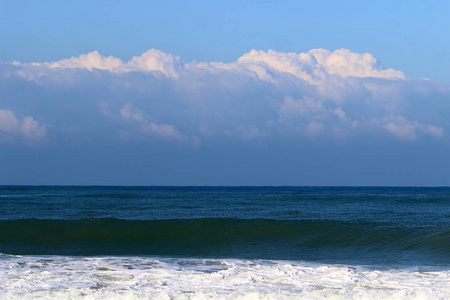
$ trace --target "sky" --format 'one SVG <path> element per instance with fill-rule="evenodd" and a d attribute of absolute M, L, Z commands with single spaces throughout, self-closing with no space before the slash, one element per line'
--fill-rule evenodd
<path fill-rule="evenodd" d="M 0 184 L 111 185 L 377 185 L 450 186 L 450 59 L 450 21 L 446 14 L 450 9 L 449 1 L 282 1 L 40 1 L 17 1 L 0 2 Z"/>

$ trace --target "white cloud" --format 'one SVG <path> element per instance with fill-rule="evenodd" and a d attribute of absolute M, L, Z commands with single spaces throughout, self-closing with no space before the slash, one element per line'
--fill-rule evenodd
<path fill-rule="evenodd" d="M 151 49 L 125 63 L 114 57 L 104 57 L 96 51 L 56 62 L 28 64 L 17 63 L 0 66 L 0 79 L 11 81 L 29 96 L 29 100 L 12 99 L 6 103 L 12 110 L 3 112 L 0 126 L 2 133 L 29 138 L 44 137 L 47 129 L 31 117 L 17 118 L 13 111 L 20 114 L 28 102 L 41 109 L 39 119 L 49 120 L 56 135 L 82 139 L 96 140 L 108 137 L 146 141 L 154 139 L 185 144 L 199 144 L 201 138 L 209 142 L 233 139 L 250 143 L 278 138 L 295 139 L 306 137 L 340 138 L 370 136 L 392 136 L 401 141 L 419 141 L 423 135 L 443 139 L 450 126 L 448 119 L 450 87 L 428 80 L 415 80 L 408 78 L 400 71 L 383 67 L 371 53 L 359 54 L 343 48 L 335 51 L 315 49 L 302 53 L 285 53 L 274 51 L 250 51 L 232 63 L 210 62 L 182 62 L 179 57 L 155 49 Z M 8 92 L 5 84 L 0 94 Z"/>
<path fill-rule="evenodd" d="M 354 76 L 359 77 L 394 78 L 402 79 L 406 78 L 402 72 L 391 69 L 385 69 L 373 55 L 367 53 L 363 54 L 354 53 L 346 49 L 339 49 L 333 52 L 323 49 L 313 49 L 306 53 L 283 53 L 270 50 L 266 52 L 253 50 L 239 58 L 237 63 L 241 65 L 246 64 L 248 68 L 254 70 L 262 79 L 269 78 L 270 70 L 280 72 L 286 72 L 313 84 L 320 84 L 328 75 L 338 75 L 342 77 Z"/>
<path fill-rule="evenodd" d="M 347 49 L 339 49 L 333 52 L 322 49 L 315 49 L 308 52 L 313 56 L 314 56 L 319 64 L 324 66 L 325 70 L 330 74 L 336 74 L 345 77 L 349 76 L 362 77 L 393 78 L 405 79 L 403 72 L 392 69 L 385 69 L 377 59 L 371 54 L 367 53 L 361 54 L 353 52 Z"/>
<path fill-rule="evenodd" d="M 139 122 L 139 123 L 146 122 L 146 121 L 141 113 L 133 111 L 132 108 L 132 104 L 130 103 L 126 103 L 120 110 L 120 115 L 123 119 L 128 120 L 133 120 Z"/>
<path fill-rule="evenodd" d="M 180 142 L 186 141 L 189 139 L 177 130 L 173 125 L 167 124 L 158 124 L 153 122 L 149 122 L 140 112 L 132 108 L 132 104 L 127 102 L 120 110 L 120 115 L 122 119 L 129 121 L 133 121 L 139 124 L 140 129 L 145 133 L 161 138 Z"/>
<path fill-rule="evenodd" d="M 151 49 L 139 56 L 133 57 L 129 62 L 125 63 L 118 58 L 110 56 L 107 57 L 100 55 L 97 50 L 80 56 L 53 62 L 37 63 L 30 63 L 34 66 L 45 66 L 51 68 L 67 68 L 72 69 L 77 68 L 90 70 L 95 69 L 107 70 L 120 73 L 124 72 L 143 71 L 159 71 L 169 77 L 177 77 L 178 73 L 177 70 L 181 64 L 179 57 L 171 55 L 155 49 Z M 21 63 L 14 62 L 16 65 Z"/>
<path fill-rule="evenodd" d="M 282 123 L 305 132 L 309 137 L 321 135 L 327 135 L 342 138 L 348 135 L 347 133 L 354 131 L 355 133 L 364 130 L 368 133 L 372 132 L 374 133 L 379 129 L 385 130 L 401 140 L 410 141 L 416 140 L 419 134 L 431 136 L 435 138 L 444 138 L 444 129 L 440 127 L 416 121 L 411 121 L 400 115 L 393 115 L 389 114 L 392 109 L 384 109 L 384 111 L 382 106 L 379 112 L 370 111 L 372 106 L 360 108 L 359 114 L 348 117 L 342 107 L 337 107 L 335 103 L 331 101 L 327 102 L 316 100 L 310 97 L 304 97 L 300 99 L 295 99 L 290 96 L 286 96 L 281 104 L 279 108 L 279 116 Z M 380 117 L 369 117 L 375 113 L 383 115 Z"/>
<path fill-rule="evenodd" d="M 15 115 L 13 111 L 9 110 L 4 110 L 0 109 L 0 131 L 3 132 L 10 133 L 14 133 L 20 131 L 20 122 Z"/>
<path fill-rule="evenodd" d="M 184 141 L 187 139 L 185 135 L 181 134 L 173 125 L 163 124 L 147 123 L 145 123 L 141 125 L 143 130 L 153 135 L 155 135 L 165 139 L 172 140 L 180 141 Z"/>
<path fill-rule="evenodd" d="M 402 117 L 397 117 L 392 120 L 389 120 L 385 123 L 387 123 L 384 127 L 391 133 L 399 137 L 400 138 L 407 140 L 414 140 L 416 137 L 416 127 L 414 123 L 408 121 Z"/>
<path fill-rule="evenodd" d="M 311 83 L 318 84 L 327 76 L 331 75 L 363 77 L 388 78 L 405 79 L 404 73 L 393 69 L 385 69 L 375 57 L 369 53 L 359 54 L 346 49 L 339 49 L 333 52 L 323 49 L 314 49 L 304 53 L 283 53 L 272 50 L 264 51 L 252 50 L 242 56 L 234 63 L 182 63 L 179 57 L 154 49 L 150 49 L 139 56 L 135 56 L 128 62 L 124 63 L 120 59 L 111 56 L 107 57 L 101 55 L 95 51 L 75 57 L 54 62 L 32 63 L 33 66 L 44 66 L 52 68 L 70 68 L 101 69 L 116 72 L 147 71 L 159 71 L 169 77 L 177 78 L 180 71 L 198 68 L 212 71 L 216 69 L 233 70 L 246 74 L 256 74 L 261 79 L 273 81 L 277 73 L 287 73 Z M 20 65 L 17 61 L 13 64 Z"/>
<path fill-rule="evenodd" d="M 341 120 L 346 120 L 346 113 L 342 110 L 343 109 L 339 107 L 335 109 L 334 109 L 333 113 L 338 116 Z"/>
<path fill-rule="evenodd" d="M 32 63 L 32 65 L 39 66 L 46 66 L 52 68 L 71 68 L 69 69 L 78 68 L 85 68 L 89 70 L 95 69 L 113 70 L 123 65 L 123 62 L 119 58 L 111 57 L 113 56 L 106 57 L 99 54 L 98 51 L 94 51 L 87 54 L 83 54 L 77 57 L 73 57 L 68 59 L 64 59 L 59 61 L 47 63 Z"/>
<path fill-rule="evenodd" d="M 133 57 L 129 62 L 121 67 L 120 70 L 125 72 L 128 71 L 159 71 L 169 77 L 178 77 L 178 70 L 181 66 L 180 58 L 176 56 L 171 55 L 155 49 L 150 49 L 144 53 L 140 56 Z"/>
<path fill-rule="evenodd" d="M 22 119 L 21 130 L 22 133 L 24 137 L 32 139 L 37 139 L 42 138 L 46 135 L 46 130 L 44 126 L 42 126 L 35 120 L 31 117 L 27 116 Z"/>
<path fill-rule="evenodd" d="M 21 119 L 17 118 L 15 114 L 12 110 L 4 110 L 0 109 L 0 136 L 2 139 L 14 137 L 21 137 L 28 141 L 36 140 L 43 138 L 46 134 L 46 130 L 45 126 L 41 125 L 35 120 L 30 116 L 26 116 Z"/>
<path fill-rule="evenodd" d="M 434 126 L 429 124 L 425 124 L 418 122 L 414 122 L 409 120 L 402 116 L 396 116 L 392 115 L 378 119 L 372 119 L 372 122 L 378 126 L 382 127 L 392 134 L 401 139 L 405 140 L 414 141 L 417 137 L 418 133 L 429 135 L 436 138 L 442 138 L 444 135 L 444 131 L 442 128 Z"/>

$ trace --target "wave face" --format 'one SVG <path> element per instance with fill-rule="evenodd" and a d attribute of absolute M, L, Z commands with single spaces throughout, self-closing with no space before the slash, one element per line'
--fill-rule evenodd
<path fill-rule="evenodd" d="M 338 263 L 418 266 L 423 265 L 450 266 L 450 188 L 292 187 L 13 187 L 0 187 L 0 253 L 20 255 L 130 255 L 228 258 L 301 260 L 328 263 Z"/>
<path fill-rule="evenodd" d="M 410 260 L 442 264 L 450 261 L 450 229 L 437 227 L 401 227 L 391 224 L 383 224 L 367 222 L 348 222 L 324 220 L 217 219 L 209 218 L 197 219 L 145 220 L 125 220 L 109 218 L 105 219 L 57 220 L 38 219 L 4 220 L 0 221 L 0 247 L 3 252 L 15 254 L 76 255 L 141 255 L 203 257 L 230 257 L 326 261 L 338 260 L 355 263 L 370 263 L 375 260 L 386 264 Z"/>

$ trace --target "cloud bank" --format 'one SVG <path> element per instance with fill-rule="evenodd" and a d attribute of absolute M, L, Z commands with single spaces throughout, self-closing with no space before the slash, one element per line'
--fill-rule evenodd
<path fill-rule="evenodd" d="M 45 66 L 51 68 L 68 68 L 100 69 L 120 73 L 138 71 L 159 71 L 169 77 L 178 77 L 180 69 L 195 68 L 235 70 L 245 73 L 255 72 L 260 79 L 273 79 L 268 74 L 273 71 L 287 73 L 311 82 L 319 83 L 328 74 L 334 74 L 344 77 L 352 76 L 359 77 L 394 78 L 406 78 L 402 72 L 391 69 L 385 69 L 375 57 L 368 53 L 362 54 L 354 53 L 347 49 L 340 49 L 333 52 L 325 49 L 313 49 L 306 53 L 282 53 L 271 50 L 266 52 L 253 50 L 239 58 L 237 62 L 228 64 L 218 63 L 198 63 L 182 64 L 179 57 L 151 48 L 140 56 L 133 57 L 129 62 L 125 63 L 119 59 L 111 56 L 107 57 L 101 55 L 95 51 L 75 57 L 54 62 L 36 63 L 30 64 L 36 66 Z"/>
<path fill-rule="evenodd" d="M 308 145 L 326 145 L 330 150 L 336 145 L 356 146 L 369 142 L 379 145 L 403 144 L 404 149 L 432 143 L 446 150 L 450 125 L 450 87 L 431 80 L 409 78 L 401 71 L 385 67 L 370 53 L 356 53 L 346 49 L 330 50 L 314 49 L 304 53 L 284 53 L 271 50 L 265 51 L 252 50 L 231 63 L 213 62 L 183 62 L 180 57 L 152 49 L 125 62 L 113 56 L 105 57 L 96 51 L 78 56 L 53 62 L 29 63 L 0 63 L 0 139 L 12 145 L 40 143 L 52 147 L 64 145 L 104 146 L 113 144 L 128 147 L 142 145 L 171 147 L 188 151 L 210 151 L 204 149 L 223 149 L 247 144 L 254 149 L 274 149 L 282 145 L 301 147 Z"/>
<path fill-rule="evenodd" d="M 441 112 L 429 105 L 427 115 L 420 109 L 416 109 L 413 102 L 422 101 L 419 106 L 426 106 L 431 98 L 447 98 L 449 88 L 430 81 L 409 79 L 400 71 L 384 67 L 373 55 L 355 53 L 345 49 L 336 50 L 314 49 L 304 53 L 284 53 L 273 51 L 250 51 L 231 63 L 181 62 L 180 58 L 154 48 L 126 62 L 111 56 L 107 57 L 100 55 L 97 51 L 54 62 L 23 64 L 17 62 L 2 65 L 3 75 L 21 82 L 23 86 L 39 86 L 41 90 L 56 89 L 60 95 L 69 94 L 74 88 L 81 99 L 72 101 L 71 106 L 76 106 L 85 122 L 92 123 L 91 133 L 96 131 L 94 123 L 103 122 L 116 129 L 122 137 L 128 131 L 129 138 L 146 135 L 173 141 L 202 140 L 224 137 L 248 140 L 267 139 L 281 135 L 296 137 L 323 137 L 339 139 L 361 135 L 390 135 L 404 141 L 413 141 L 423 136 L 435 138 L 445 138 L 447 125 Z M 54 124 L 49 130 L 62 132 L 75 125 L 68 121 Z M 31 136 L 43 136 L 44 128 L 34 124 L 35 128 Z M 92 90 L 101 95 L 87 104 L 82 102 L 92 97 Z M 40 101 L 39 105 L 48 105 L 47 99 L 34 99 L 29 101 Z M 44 119 L 52 121 L 52 112 L 49 108 Z M 94 120 L 81 113 L 82 109 L 90 109 L 89 114 Z M 13 103 L 10 108 L 4 105 L 3 109 L 16 108 Z M 55 114 L 64 114 L 55 110 Z"/>

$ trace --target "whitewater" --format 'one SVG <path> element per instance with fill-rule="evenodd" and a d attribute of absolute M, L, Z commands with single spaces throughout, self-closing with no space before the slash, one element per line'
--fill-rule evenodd
<path fill-rule="evenodd" d="M 364 299 L 448 299 L 450 295 L 450 272 L 419 268 L 378 270 L 355 266 L 315 264 L 303 262 L 263 260 L 213 259 L 160 258 L 140 257 L 78 257 L 56 256 L 17 256 L 3 255 L 0 259 L 0 294 L 2 299 L 175 299 Z"/>

